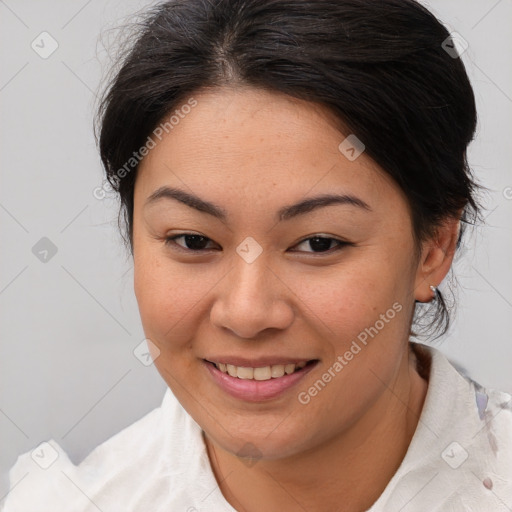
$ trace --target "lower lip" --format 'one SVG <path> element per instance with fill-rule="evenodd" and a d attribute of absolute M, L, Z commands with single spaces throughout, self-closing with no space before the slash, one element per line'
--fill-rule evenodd
<path fill-rule="evenodd" d="M 272 399 L 277 397 L 294 386 L 308 373 L 316 366 L 317 362 L 307 364 L 305 367 L 288 375 L 263 381 L 245 379 L 241 379 L 222 372 L 215 367 L 211 362 L 203 361 L 216 383 L 228 394 L 236 398 L 251 402 L 258 402 Z"/>

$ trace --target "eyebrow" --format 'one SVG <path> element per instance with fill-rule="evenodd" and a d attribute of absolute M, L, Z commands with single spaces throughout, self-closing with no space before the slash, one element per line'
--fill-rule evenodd
<path fill-rule="evenodd" d="M 282 207 L 277 213 L 277 220 L 284 221 L 309 212 L 319 208 L 338 204 L 354 206 L 368 211 L 372 211 L 369 205 L 361 199 L 353 195 L 347 194 L 323 194 L 318 196 L 306 199 L 294 204 Z M 163 186 L 152 193 L 145 202 L 144 207 L 158 202 L 164 199 L 176 200 L 192 208 L 210 215 L 225 222 L 228 217 L 227 212 L 221 207 L 211 202 L 204 200 L 193 194 L 184 191 L 180 189 Z"/>

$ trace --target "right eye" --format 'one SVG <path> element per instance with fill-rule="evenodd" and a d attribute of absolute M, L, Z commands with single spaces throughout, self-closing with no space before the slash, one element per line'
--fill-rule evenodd
<path fill-rule="evenodd" d="M 192 233 L 185 233 L 165 238 L 165 244 L 174 248 L 188 252 L 203 252 L 209 249 L 205 249 L 205 245 L 210 239 L 201 235 L 196 234 Z M 182 238 L 183 238 L 185 246 L 177 243 L 176 240 Z"/>

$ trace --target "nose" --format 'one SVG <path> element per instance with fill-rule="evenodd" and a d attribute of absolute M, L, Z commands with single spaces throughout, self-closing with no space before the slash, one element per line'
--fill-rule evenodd
<path fill-rule="evenodd" d="M 259 334 L 267 329 L 285 329 L 292 324 L 294 316 L 293 309 L 290 303 L 293 293 L 283 278 L 279 273 L 270 268 L 265 258 L 260 256 L 256 261 L 249 263 L 240 258 L 234 263 L 234 267 L 227 275 L 219 289 L 217 298 L 212 307 L 210 315 L 211 322 L 218 328 L 230 330 L 233 334 L 240 338 L 251 339 L 257 338 Z"/>

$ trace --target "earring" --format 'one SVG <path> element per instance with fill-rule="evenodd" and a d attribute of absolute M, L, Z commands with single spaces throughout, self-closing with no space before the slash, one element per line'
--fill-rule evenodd
<path fill-rule="evenodd" d="M 437 287 L 433 285 L 430 285 L 430 289 L 431 289 L 433 293 L 433 297 L 432 300 L 436 300 L 437 298 Z"/>

